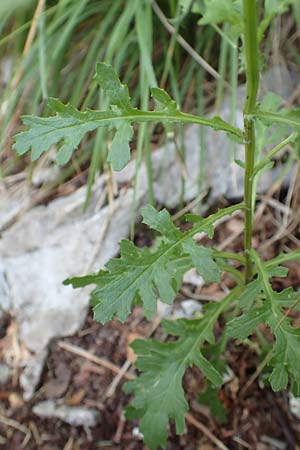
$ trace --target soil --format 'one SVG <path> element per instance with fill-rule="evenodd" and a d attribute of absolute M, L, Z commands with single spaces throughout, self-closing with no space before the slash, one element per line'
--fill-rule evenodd
<path fill-rule="evenodd" d="M 82 329 L 74 336 L 53 341 L 50 350 L 38 390 L 31 401 L 24 403 L 18 383 L 18 372 L 8 384 L 0 389 L 1 408 L 0 413 L 0 436 L 3 450 L 94 450 L 98 449 L 117 450 L 141 450 L 146 448 L 139 436 L 138 423 L 125 421 L 123 411 L 131 399 L 123 393 L 124 376 L 112 394 L 108 390 L 126 359 L 133 360 L 128 345 L 135 337 L 144 337 L 150 334 L 153 324 L 143 320 L 140 309 L 136 308 L 128 321 L 124 325 L 114 320 L 105 326 L 94 322 L 90 313 Z M 255 372 L 265 354 L 257 350 L 255 339 L 252 344 L 230 341 L 225 356 L 230 372 L 228 380 L 219 392 L 219 398 L 227 412 L 227 422 L 221 423 L 212 416 L 208 407 L 198 402 L 199 391 L 205 387 L 205 381 L 197 369 L 189 369 L 183 378 L 192 420 L 187 420 L 185 434 L 177 437 L 171 424 L 167 450 L 210 450 L 220 448 L 220 442 L 231 450 L 251 449 L 256 450 L 295 450 L 300 448 L 300 420 L 290 413 L 288 392 L 273 393 L 268 386 L 265 371 L 245 389 L 247 383 Z M 41 419 L 32 412 L 32 408 L 37 402 L 48 399 L 60 399 L 68 405 L 98 409 L 101 415 L 101 422 L 93 428 L 73 427 L 57 419 Z M 271 258 L 284 246 L 295 247 L 287 238 L 279 243 L 266 244 L 276 231 L 267 219 L 272 212 L 267 208 L 256 228 L 253 244 L 258 248 L 264 247 L 264 257 Z M 241 248 L 240 219 L 236 216 L 216 231 L 215 246 L 232 236 L 233 237 L 226 249 L 237 251 Z M 274 287 L 279 290 L 289 286 L 300 287 L 300 272 L 299 263 L 289 263 L 290 272 L 287 279 L 273 279 Z M 233 283 L 228 276 L 223 278 L 222 283 L 206 286 L 201 290 L 202 294 L 218 297 Z M 143 227 L 135 238 L 138 245 L 150 245 L 151 239 Z M 90 355 L 95 355 L 115 365 L 116 372 L 90 360 Z M 82 357 L 69 350 L 75 347 L 62 347 L 62 342 L 86 350 L 86 356 Z M 7 316 L 0 325 L 2 338 L 11 325 Z M 216 333 L 222 333 L 224 321 L 222 317 L 216 327 Z M 162 334 L 159 326 L 153 335 L 161 339 Z M 182 292 L 176 301 L 177 306 L 184 297 Z M 185 286 L 188 291 L 195 294 L 193 286 Z M 135 375 L 134 365 L 127 373 Z M 268 338 L 267 331 L 262 328 L 261 332 Z M 213 439 L 219 439 L 219 448 Z"/>

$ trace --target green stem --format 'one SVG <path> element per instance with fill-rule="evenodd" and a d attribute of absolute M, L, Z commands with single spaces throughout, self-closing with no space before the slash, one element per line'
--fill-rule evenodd
<path fill-rule="evenodd" d="M 288 125 L 289 127 L 299 129 L 299 118 L 297 114 L 297 110 L 290 109 L 288 114 L 282 111 L 276 112 L 262 110 L 256 111 L 253 114 L 252 118 L 257 119 L 257 118 L 263 120 L 267 121 L 273 125 L 273 124 L 278 123 L 282 125 Z M 251 119 L 251 116 L 248 118 Z"/>
<path fill-rule="evenodd" d="M 257 268 L 257 271 L 260 276 L 263 283 L 263 289 L 266 296 L 270 303 L 271 308 L 274 316 L 277 322 L 279 320 L 281 315 L 280 308 L 277 303 L 274 299 L 273 291 L 269 280 L 269 276 L 265 266 L 257 252 L 253 249 L 251 251 L 251 256 L 254 261 Z"/>
<path fill-rule="evenodd" d="M 220 251 L 217 249 L 213 248 L 213 253 L 214 257 L 219 258 L 235 260 L 243 264 L 245 263 L 245 259 L 244 256 L 237 253 Z"/>
<path fill-rule="evenodd" d="M 295 261 L 300 261 L 300 250 L 296 249 L 298 250 L 294 250 L 289 253 L 285 254 L 283 253 L 269 261 L 266 262 L 266 267 L 268 268 L 272 267 L 276 267 L 287 262 L 297 260 Z"/>
<path fill-rule="evenodd" d="M 259 82 L 258 53 L 257 30 L 257 7 L 256 0 L 243 0 L 244 30 L 244 48 L 246 67 L 246 99 L 244 107 L 245 148 L 245 175 L 244 184 L 245 218 L 244 246 L 246 261 L 245 282 L 248 283 L 252 276 L 252 264 L 249 253 L 252 247 L 253 211 L 253 191 L 255 152 L 255 131 L 253 119 L 247 117 L 255 112 L 257 94 Z"/>
<path fill-rule="evenodd" d="M 243 275 L 240 271 L 231 266 L 230 265 L 218 262 L 218 266 L 221 271 L 225 272 L 232 276 L 232 277 L 234 280 L 238 285 L 242 285 L 244 284 L 244 280 Z"/>
<path fill-rule="evenodd" d="M 293 133 L 280 143 L 271 150 L 259 163 L 255 166 L 253 175 L 254 174 L 255 175 L 268 164 L 271 159 L 272 158 L 281 150 L 296 139 L 298 133 L 294 132 Z"/>

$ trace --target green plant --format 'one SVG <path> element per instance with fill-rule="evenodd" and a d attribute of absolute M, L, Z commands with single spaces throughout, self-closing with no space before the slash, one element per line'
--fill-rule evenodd
<path fill-rule="evenodd" d="M 280 109 L 280 104 L 271 95 L 258 104 L 257 97 L 259 81 L 259 44 L 266 26 L 273 16 L 276 5 L 290 2 L 265 2 L 265 14 L 260 26 L 257 25 L 257 4 L 256 0 L 231 1 L 210 0 L 202 11 L 202 21 L 211 23 L 228 22 L 232 27 L 234 38 L 241 36 L 243 42 L 242 53 L 247 81 L 243 131 L 217 117 L 209 119 L 181 112 L 176 103 L 164 90 L 154 87 L 151 92 L 159 107 L 154 111 L 140 110 L 132 106 L 127 86 L 123 85 L 110 65 L 97 63 L 95 80 L 103 90 L 111 107 L 105 111 L 86 110 L 82 112 L 55 99 L 49 100 L 49 107 L 57 114 L 53 117 L 42 118 L 27 116 L 22 120 L 29 129 L 15 136 L 15 150 L 20 156 L 30 150 L 33 160 L 38 158 L 54 144 L 63 143 L 57 155 L 58 163 L 66 163 L 87 132 L 103 127 L 115 129 L 108 160 L 116 171 L 122 169 L 130 159 L 129 143 L 133 135 L 132 123 L 158 122 L 187 124 L 194 123 L 225 132 L 232 138 L 245 144 L 245 161 L 241 164 L 245 170 L 244 202 L 222 209 L 206 218 L 195 215 L 185 216 L 192 226 L 188 231 L 181 232 L 173 223 L 167 209 L 157 212 L 151 205 L 142 209 L 143 222 L 161 235 L 154 249 L 138 248 L 131 242 L 125 240 L 120 243 L 120 257 L 112 260 L 98 273 L 66 280 L 65 284 L 81 287 L 96 284 L 91 296 L 95 319 L 103 324 L 115 317 L 122 321 L 126 320 L 134 304 L 143 304 L 143 315 L 150 319 L 156 312 L 157 293 L 163 302 L 172 304 L 182 282 L 183 274 L 194 266 L 207 283 L 219 281 L 221 271 L 226 271 L 234 277 L 237 285 L 221 302 L 207 305 L 203 317 L 193 320 L 183 319 L 163 322 L 166 334 L 177 337 L 171 343 L 154 340 L 137 340 L 131 345 L 138 356 L 136 364 L 141 373 L 137 379 L 125 385 L 125 391 L 134 395 L 132 405 L 127 411 L 127 417 L 139 417 L 146 444 L 152 449 L 166 445 L 168 421 L 174 420 L 178 434 L 184 431 L 184 415 L 188 408 L 182 385 L 182 379 L 187 368 L 194 363 L 208 379 L 208 390 L 221 385 L 223 368 L 218 358 L 229 337 L 245 340 L 262 323 L 266 324 L 275 338 L 268 362 L 270 367 L 269 382 L 274 391 L 286 389 L 290 378 L 294 393 L 300 393 L 300 328 L 295 328 L 286 311 L 299 308 L 299 293 L 287 288 L 280 293 L 273 291 L 270 278 L 287 276 L 287 269 L 280 265 L 293 259 L 300 259 L 300 251 L 295 251 L 264 262 L 252 246 L 253 212 L 256 204 L 255 183 L 261 172 L 271 167 L 273 156 L 288 143 L 295 142 L 300 126 L 300 109 Z M 198 245 L 193 238 L 197 233 L 202 232 L 213 238 L 214 224 L 220 219 L 239 210 L 245 211 L 244 255 L 221 252 Z M 271 125 L 276 125 L 283 140 L 263 157 L 258 154 L 255 139 L 257 134 Z M 233 304 L 241 314 L 228 320 L 220 342 L 215 343 L 214 326 L 220 315 L 232 310 Z M 230 260 L 238 260 L 244 267 L 244 276 L 230 265 Z M 184 9 L 190 2 L 181 1 Z M 207 358 L 207 347 L 213 352 Z"/>
<path fill-rule="evenodd" d="M 11 174 L 19 164 L 19 158 L 9 150 L 12 135 L 15 131 L 17 120 L 21 114 L 50 115 L 47 103 L 48 96 L 70 101 L 71 104 L 80 110 L 87 108 L 107 109 L 108 105 L 102 91 L 98 92 L 98 84 L 92 81 L 96 60 L 101 60 L 113 65 L 116 71 L 130 87 L 133 104 L 140 104 L 142 108 L 147 109 L 149 100 L 149 88 L 167 82 L 173 95 L 179 103 L 184 102 L 189 93 L 189 87 L 198 63 L 175 43 L 172 48 L 176 57 L 176 66 L 172 52 L 167 48 L 165 27 L 153 9 L 152 2 L 141 0 L 58 0 L 54 2 L 42 0 L 35 2 L 23 0 L 16 0 L 0 6 L 4 10 L 0 20 L 0 58 L 4 67 L 11 67 L 11 73 L 2 89 L 2 82 L 0 88 L 3 103 L 0 118 L 1 125 L 0 134 L 1 149 L 0 178 Z M 55 180 L 46 182 L 41 187 L 41 194 L 45 195 L 74 175 L 79 168 L 88 168 L 88 184 L 86 204 L 88 204 L 91 191 L 96 174 L 110 169 L 106 163 L 107 149 L 107 142 L 110 138 L 110 131 L 102 128 L 84 140 L 84 152 L 79 151 L 74 154 L 71 161 L 59 171 L 59 175 Z M 136 169 L 138 173 L 141 159 L 145 159 L 148 179 L 149 203 L 153 204 L 152 194 L 152 169 L 150 151 L 151 128 L 147 123 L 138 128 Z M 172 17 L 179 32 L 182 21 L 192 20 L 194 16 L 182 12 L 178 0 L 168 0 L 163 2 L 163 11 L 168 17 Z M 196 39 L 196 28 L 191 27 L 188 37 L 189 43 L 193 46 Z M 201 46 L 197 45 L 197 50 L 202 52 L 207 40 L 203 33 L 200 40 Z M 28 179 L 36 167 L 36 163 L 32 163 L 28 171 Z M 27 10 L 15 7 L 23 3 L 27 5 Z M 180 78 L 187 81 L 180 86 L 180 96 L 178 87 Z M 155 51 L 152 52 L 154 41 L 153 29 L 155 29 Z M 135 208 L 133 204 L 131 216 L 135 217 Z M 178 64 L 179 57 L 185 64 Z M 48 158 L 43 158 L 42 164 L 46 162 Z M 132 235 L 134 231 L 134 220 L 132 226 Z M 158 6 L 159 13 L 164 15 Z"/>

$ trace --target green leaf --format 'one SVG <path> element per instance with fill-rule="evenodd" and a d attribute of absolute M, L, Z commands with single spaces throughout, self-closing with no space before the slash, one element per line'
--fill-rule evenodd
<path fill-rule="evenodd" d="M 144 436 L 146 443 L 150 449 L 155 449 L 159 446 L 165 447 L 167 438 L 166 429 L 170 418 L 175 421 L 177 433 L 181 434 L 184 430 L 184 414 L 189 409 L 182 386 L 182 379 L 187 368 L 192 365 L 196 365 L 213 385 L 221 385 L 222 377 L 209 361 L 205 358 L 200 350 L 200 345 L 209 337 L 213 336 L 213 327 L 217 319 L 222 312 L 234 298 L 236 294 L 235 292 L 230 294 L 218 304 L 214 304 L 203 318 L 191 321 L 184 319 L 164 323 L 165 331 L 180 337 L 174 342 L 162 343 L 155 340 L 146 341 L 142 340 L 135 341 L 131 345 L 138 357 L 136 366 L 143 373 L 135 380 L 125 384 L 126 393 L 134 393 L 134 399 L 132 405 L 136 410 L 136 416 L 141 417 L 140 429 Z"/>
<path fill-rule="evenodd" d="M 299 292 L 294 291 L 293 288 L 289 287 L 278 293 L 274 291 L 274 301 L 279 305 L 285 308 L 287 308 L 293 306 L 293 309 L 296 310 L 300 307 L 298 305 L 297 302 L 298 299 L 300 304 L 300 296 Z"/>
<path fill-rule="evenodd" d="M 241 309 L 247 310 L 252 308 L 253 304 L 262 292 L 263 290 L 263 282 L 260 273 L 257 278 L 248 284 L 246 286 L 243 293 L 241 295 L 239 301 L 239 305 Z M 270 267 L 266 267 L 267 277 L 286 277 L 289 270 L 285 267 L 279 266 L 272 266 L 269 260 Z M 283 291 L 280 295 L 284 295 L 285 291 Z M 278 293 L 274 293 L 275 296 Z"/>
<path fill-rule="evenodd" d="M 288 372 L 285 366 L 283 365 L 281 359 L 280 362 L 273 370 L 272 373 L 269 378 L 270 383 L 272 388 L 274 392 L 286 389 L 288 382 Z"/>
<path fill-rule="evenodd" d="M 216 25 L 222 23 L 228 23 L 232 26 L 230 32 L 232 36 L 237 36 L 241 33 L 243 29 L 242 8 L 242 2 L 239 0 L 204 0 L 205 5 L 204 10 L 199 9 L 204 16 L 197 22 L 201 25 Z"/>
<path fill-rule="evenodd" d="M 259 110 L 252 116 L 255 118 L 261 120 L 268 125 L 278 124 L 283 126 L 287 126 L 296 131 L 299 131 L 300 127 L 300 108 L 296 109 L 287 110 L 285 109 L 278 112 L 267 111 L 263 110 Z"/>
<path fill-rule="evenodd" d="M 209 384 L 207 388 L 204 392 L 199 394 L 199 402 L 202 404 L 207 405 L 210 409 L 211 415 L 215 418 L 216 418 L 222 423 L 226 423 L 228 419 L 227 417 L 226 410 L 223 405 L 219 398 L 218 392 L 220 391 Z"/>
<path fill-rule="evenodd" d="M 140 356 L 138 360 L 138 369 L 148 371 L 136 380 L 125 386 L 125 393 L 137 392 L 135 400 L 132 403 L 133 407 L 140 412 L 141 420 L 140 429 L 144 436 L 145 443 L 152 449 L 166 445 L 166 428 L 170 418 L 175 420 L 177 433 L 182 434 L 184 427 L 184 413 L 188 410 L 188 406 L 184 396 L 184 392 L 182 386 L 182 378 L 186 368 L 185 360 L 186 352 L 189 352 L 187 345 L 192 343 L 186 340 L 185 345 L 176 343 L 164 344 L 154 341 L 135 341 L 132 345 L 135 352 Z M 149 366 L 153 366 L 155 370 L 152 372 Z M 176 357 L 170 356 L 175 353 Z"/>
<path fill-rule="evenodd" d="M 237 165 L 243 169 L 245 169 L 246 165 L 245 167 L 245 162 L 239 159 L 234 159 L 234 161 Z"/>
<path fill-rule="evenodd" d="M 283 103 L 283 99 L 280 96 L 273 92 L 269 91 L 264 95 L 260 105 L 260 108 L 263 110 L 273 111 L 277 111 Z"/>
<path fill-rule="evenodd" d="M 156 287 L 162 301 L 171 305 L 175 297 L 176 293 L 173 287 L 174 276 L 168 272 L 168 263 L 167 252 L 170 247 L 163 242 L 153 254 L 146 248 L 139 250 L 130 241 L 122 241 L 120 247 L 121 258 L 117 259 L 113 259 L 106 265 L 108 272 L 103 274 L 102 280 L 98 284 L 93 293 L 93 297 L 98 300 L 94 308 L 94 319 L 104 324 L 116 315 L 123 323 L 130 312 L 132 303 L 140 297 L 144 304 L 144 313 L 146 317 L 151 318 L 156 310 L 156 296 L 154 292 L 154 287 Z"/>
<path fill-rule="evenodd" d="M 264 16 L 260 23 L 258 33 L 259 38 L 259 42 L 261 42 L 264 36 L 264 34 L 269 25 L 273 18 L 277 15 L 283 14 L 285 12 L 289 5 L 293 4 L 297 4 L 298 0 L 265 0 L 264 5 Z"/>
<path fill-rule="evenodd" d="M 247 310 L 239 317 L 235 318 L 228 322 L 227 331 L 230 336 L 234 338 L 237 338 L 242 341 L 246 339 L 259 324 L 265 321 L 269 314 L 269 308 L 265 307 L 257 308 Z"/>
<path fill-rule="evenodd" d="M 184 219 L 188 222 L 194 223 L 195 224 L 199 224 L 203 222 L 203 218 L 201 216 L 194 214 L 193 214 L 188 213 L 184 215 Z M 213 225 L 208 225 L 210 226 L 206 226 L 205 232 L 206 232 L 210 239 L 212 239 L 214 235 L 214 230 Z"/>
<path fill-rule="evenodd" d="M 273 357 L 270 364 L 274 367 L 269 379 L 273 390 L 276 391 L 286 389 L 288 382 L 288 375 L 291 374 L 295 383 L 299 386 L 300 368 L 300 352 L 299 348 L 300 344 L 299 328 L 297 331 L 290 328 L 291 327 L 284 326 L 275 330 L 276 344 L 273 353 Z"/>
<path fill-rule="evenodd" d="M 143 412 L 141 420 L 140 429 L 144 436 L 146 444 L 151 448 L 155 448 L 166 445 L 166 428 L 170 419 L 174 419 L 177 433 L 182 434 L 184 430 L 184 414 L 188 410 L 188 406 L 182 386 L 182 379 L 186 369 L 194 363 L 207 376 L 211 379 L 213 383 L 219 384 L 223 381 L 220 375 L 209 362 L 201 354 L 198 343 L 194 337 L 179 338 L 176 342 L 164 343 L 154 340 L 136 340 L 131 346 L 138 357 L 136 364 L 137 368 L 144 373 L 135 380 L 125 385 L 125 393 L 135 392 L 135 397 L 131 405 L 138 410 Z"/>
<path fill-rule="evenodd" d="M 289 270 L 288 269 L 288 268 L 282 266 L 279 266 L 275 267 L 270 268 L 272 269 L 267 269 L 266 267 L 266 271 L 269 277 L 279 277 L 283 278 L 287 276 Z"/>
<path fill-rule="evenodd" d="M 276 267 L 281 264 L 283 264 L 290 261 L 300 261 L 300 250 L 294 250 L 288 253 L 283 253 L 279 254 L 279 255 L 271 260 L 270 260 L 265 263 L 266 268 L 271 268 Z"/>
<path fill-rule="evenodd" d="M 68 278 L 69 279 L 64 280 L 63 283 L 65 285 L 72 285 L 74 289 L 75 288 L 79 288 L 87 286 L 92 284 L 96 284 L 100 281 L 101 281 L 103 274 L 106 274 L 106 271 L 101 270 L 97 273 L 91 274 L 85 276 Z"/>
<path fill-rule="evenodd" d="M 57 154 L 57 160 L 59 164 L 66 164 L 87 133 L 102 127 L 112 128 L 116 131 L 108 158 L 114 170 L 120 170 L 125 166 L 130 157 L 130 150 L 129 143 L 133 135 L 132 124 L 148 122 L 177 123 L 193 123 L 211 127 L 216 130 L 223 130 L 239 139 L 243 138 L 242 131 L 230 125 L 219 117 L 209 118 L 203 118 L 178 111 L 176 104 L 165 91 L 158 89 L 152 90 L 153 94 L 165 108 L 161 111 L 143 111 L 133 107 L 130 102 L 130 98 L 127 86 L 122 84 L 111 66 L 104 63 L 97 63 L 95 78 L 110 101 L 110 109 L 106 111 L 88 110 L 83 112 L 79 111 L 69 104 L 65 105 L 57 99 L 49 99 L 48 103 L 50 108 L 57 114 L 53 117 L 42 118 L 31 116 L 23 116 L 23 123 L 28 129 L 16 135 L 13 148 L 20 156 L 31 150 L 31 157 L 34 161 L 54 145 L 62 145 Z"/>
<path fill-rule="evenodd" d="M 176 241 L 176 239 L 180 237 L 181 234 L 178 228 L 177 229 L 172 220 L 170 215 L 166 209 L 161 210 L 163 211 L 157 212 L 153 206 L 149 205 L 148 206 L 141 208 L 141 213 L 143 217 L 143 223 L 147 225 L 152 229 L 158 231 L 162 235 L 171 240 Z"/>
<path fill-rule="evenodd" d="M 208 379 L 206 382 L 206 387 L 205 391 L 201 392 L 198 398 L 200 403 L 207 405 L 210 409 L 211 415 L 216 418 L 222 423 L 224 423 L 227 421 L 227 417 L 226 410 L 221 402 L 219 398 L 219 391 Z M 210 361 L 214 366 L 221 374 L 225 374 L 228 370 L 224 356 L 224 352 L 228 341 L 228 337 L 226 331 L 226 325 L 225 330 L 217 343 L 209 344 L 204 350 L 204 355 L 210 355 Z"/>
<path fill-rule="evenodd" d="M 257 272 L 257 278 L 250 283 L 245 289 L 240 299 L 239 305 L 244 308 L 242 315 L 230 321 L 227 326 L 227 331 L 228 335 L 241 340 L 247 338 L 260 323 L 265 323 L 269 327 L 275 338 L 275 343 L 270 363 L 272 370 L 269 380 L 274 391 L 278 391 L 287 387 L 289 376 L 291 376 L 295 391 L 299 391 L 300 367 L 300 328 L 295 328 L 291 326 L 291 319 L 287 317 L 283 308 L 299 308 L 300 300 L 300 294 L 291 288 L 286 289 L 278 293 L 273 290 L 269 278 L 275 276 L 281 276 L 285 277 L 287 274 L 286 268 L 277 265 L 283 262 L 299 257 L 298 251 L 290 255 L 281 255 L 273 260 L 266 262 L 262 262 L 256 251 L 252 248 L 250 255 L 255 265 Z"/>
<path fill-rule="evenodd" d="M 256 299 L 258 295 L 262 290 L 262 288 L 260 280 L 256 279 L 248 284 L 245 288 L 244 292 L 241 295 L 239 301 L 239 306 L 244 309 L 248 309 L 251 308 Z"/>
<path fill-rule="evenodd" d="M 82 282 L 79 277 L 67 280 L 66 283 L 76 286 L 96 283 L 96 287 L 91 294 L 95 320 L 105 323 L 115 316 L 124 323 L 130 311 L 132 304 L 141 300 L 143 304 L 143 311 L 146 317 L 151 318 L 156 312 L 156 290 L 162 301 L 168 304 L 172 303 L 181 284 L 184 271 L 194 266 L 193 258 L 198 257 L 197 264 L 205 277 L 205 267 L 208 267 L 207 278 L 214 278 L 214 272 L 219 273 L 219 269 L 215 267 L 210 253 L 200 249 L 200 254 L 197 253 L 199 246 L 193 241 L 193 237 L 197 232 L 209 230 L 213 223 L 221 217 L 240 209 L 240 204 L 224 209 L 208 217 L 188 231 L 182 232 L 174 226 L 169 214 L 166 210 L 158 212 L 151 206 L 142 209 L 144 222 L 157 231 L 161 233 L 162 238 L 159 244 L 155 249 L 139 248 L 129 241 L 122 241 L 120 245 L 120 258 L 110 260 L 106 266 L 107 271 L 102 271 L 91 277 L 83 277 Z M 194 244 L 197 249 L 189 250 Z M 183 258 L 185 263 L 180 266 Z M 187 244 L 187 249 L 183 246 Z"/>
<path fill-rule="evenodd" d="M 242 21 L 241 16 L 241 7 L 240 2 L 235 1 L 231 0 L 225 0 L 221 2 L 218 0 L 204 0 L 205 7 L 203 12 L 203 16 L 199 23 L 203 25 L 211 24 L 210 25 L 228 22 L 233 24 Z"/>
<path fill-rule="evenodd" d="M 111 105 L 116 106 L 120 111 L 125 112 L 131 113 L 134 109 L 131 104 L 128 88 L 127 86 L 121 83 L 115 71 L 111 65 L 104 63 L 97 63 L 96 68 L 96 73 L 94 78 L 98 83 L 108 97 L 110 101 Z"/>
<path fill-rule="evenodd" d="M 273 17 L 274 15 L 281 14 L 287 10 L 285 9 L 289 6 L 288 5 L 293 3 L 295 1 L 293 0 L 265 0 L 265 5 L 264 9 L 265 13 L 265 16 L 271 16 Z"/>
<path fill-rule="evenodd" d="M 197 214 L 188 213 L 183 216 L 184 218 L 187 222 L 196 223 L 200 223 L 203 219 L 202 217 Z"/>
<path fill-rule="evenodd" d="M 133 136 L 133 127 L 127 122 L 123 122 L 117 129 L 110 148 L 109 154 L 106 161 L 111 163 L 114 170 L 119 171 L 123 169 L 130 160 L 130 148 L 129 143 Z"/>
<path fill-rule="evenodd" d="M 181 14 L 185 15 L 189 10 L 193 2 L 193 0 L 179 0 L 178 6 L 179 4 L 180 14 Z"/>
<path fill-rule="evenodd" d="M 274 335 L 276 340 L 270 365 L 274 368 L 270 376 L 270 382 L 272 387 L 275 391 L 287 388 L 288 376 L 291 376 L 294 384 L 299 390 L 300 366 L 300 328 L 293 328 L 290 324 L 290 319 L 283 314 L 282 307 L 282 301 L 285 306 L 293 306 L 297 301 L 300 302 L 300 294 L 291 292 L 291 289 L 286 289 L 280 293 L 274 292 L 269 281 L 269 273 L 264 262 L 261 261 L 259 255 L 252 249 L 250 253 L 253 261 L 256 265 L 258 273 L 261 279 L 263 292 L 264 292 L 266 305 L 269 309 L 269 313 L 265 320 L 266 323 L 270 328 Z"/>
<path fill-rule="evenodd" d="M 213 251 L 211 249 L 198 245 L 192 238 L 183 244 L 183 248 L 186 253 L 190 255 L 193 263 L 198 272 L 206 282 L 216 282 L 220 280 L 220 275 L 221 273 L 217 265 L 212 258 Z"/>
<path fill-rule="evenodd" d="M 72 152 L 76 149 L 86 133 L 94 130 L 99 126 L 98 121 L 107 126 L 110 122 L 102 114 L 89 111 L 83 113 L 78 111 L 70 105 L 63 105 L 58 99 L 49 99 L 49 106 L 56 109 L 57 115 L 53 117 L 45 118 L 41 118 L 29 116 L 22 116 L 23 124 L 30 129 L 15 136 L 15 143 L 13 149 L 20 155 L 22 155 L 31 149 L 31 156 L 32 160 L 36 160 L 46 151 L 50 149 L 50 147 L 63 141 L 64 143 L 58 152 L 57 159 L 60 164 L 64 164 L 70 159 Z"/>
<path fill-rule="evenodd" d="M 178 106 L 176 102 L 177 101 L 172 100 L 168 93 L 164 90 L 160 88 L 154 87 L 151 90 L 151 94 L 154 99 L 160 104 L 163 106 L 166 111 L 173 112 L 178 111 Z"/>

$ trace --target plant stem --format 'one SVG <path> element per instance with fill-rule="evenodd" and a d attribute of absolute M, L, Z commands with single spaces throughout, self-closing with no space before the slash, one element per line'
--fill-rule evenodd
<path fill-rule="evenodd" d="M 244 50 L 246 66 L 246 98 L 244 108 L 245 147 L 245 175 L 244 184 L 245 218 L 244 247 L 246 261 L 245 282 L 248 283 L 252 276 L 252 264 L 249 253 L 251 249 L 252 245 L 253 211 L 253 191 L 255 152 L 255 131 L 253 119 L 249 116 L 255 112 L 257 94 L 259 82 L 258 53 L 257 30 L 257 9 L 256 0 L 243 0 L 244 32 Z"/>
<path fill-rule="evenodd" d="M 295 140 L 297 136 L 297 132 L 293 132 L 293 133 L 275 147 L 255 166 L 254 171 L 254 175 L 256 175 L 259 171 L 265 167 L 276 154 L 290 143 L 291 143 Z"/>
<path fill-rule="evenodd" d="M 233 260 L 238 261 L 243 264 L 245 263 L 245 259 L 244 256 L 237 253 L 232 252 L 228 252 L 220 251 L 217 249 L 213 248 L 213 255 L 217 258 L 229 259 Z"/>
<path fill-rule="evenodd" d="M 289 253 L 285 254 L 283 253 L 274 258 L 273 259 L 266 262 L 266 266 L 267 268 L 271 267 L 275 267 L 279 265 L 283 264 L 287 262 L 297 260 L 295 261 L 300 261 L 300 250 L 296 249 L 298 250 L 294 250 Z"/>

